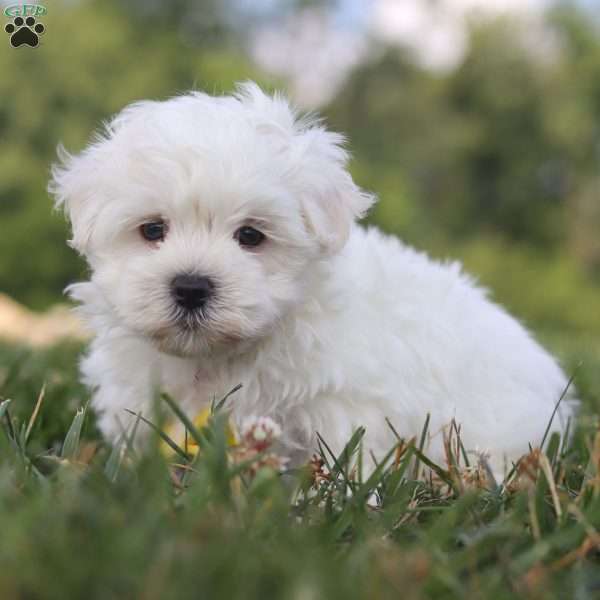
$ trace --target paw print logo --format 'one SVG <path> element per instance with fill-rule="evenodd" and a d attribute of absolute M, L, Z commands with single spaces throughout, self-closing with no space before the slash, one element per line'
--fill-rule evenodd
<path fill-rule="evenodd" d="M 24 19 L 20 16 L 16 16 L 11 23 L 6 24 L 5 30 L 10 36 L 10 44 L 15 48 L 24 45 L 35 47 L 39 45 L 39 36 L 45 32 L 45 26 L 36 20 L 33 16 L 29 16 Z"/>

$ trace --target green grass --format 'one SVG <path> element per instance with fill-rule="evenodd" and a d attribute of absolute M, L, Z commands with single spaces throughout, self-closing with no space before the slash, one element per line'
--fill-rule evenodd
<path fill-rule="evenodd" d="M 334 458 L 322 444 L 323 478 L 308 469 L 282 475 L 264 463 L 264 455 L 227 447 L 224 431 L 226 416 L 218 412 L 207 428 L 189 433 L 203 447 L 199 455 L 166 459 L 159 450 L 159 440 L 141 454 L 129 444 L 135 432 L 113 448 L 101 441 L 91 410 L 76 412 L 87 403 L 87 394 L 75 377 L 79 347 L 64 345 L 42 353 L 0 346 L 0 397 L 11 400 L 0 405 L 0 560 L 0 599 L 221 598 L 267 599 L 370 598 L 594 598 L 600 596 L 600 440 L 595 414 L 600 390 L 598 345 L 548 334 L 545 338 L 571 367 L 584 360 L 577 377 L 585 402 L 584 417 L 569 448 L 553 437 L 540 455 L 534 451 L 503 486 L 486 481 L 484 470 L 465 469 L 455 435 L 447 464 L 435 466 L 431 477 L 414 478 L 417 471 L 425 474 L 427 459 L 419 453 L 418 442 L 401 441 L 371 478 L 360 478 L 360 431 L 354 436 L 344 454 Z M 37 417 L 30 419 L 44 383 L 44 394 Z"/>

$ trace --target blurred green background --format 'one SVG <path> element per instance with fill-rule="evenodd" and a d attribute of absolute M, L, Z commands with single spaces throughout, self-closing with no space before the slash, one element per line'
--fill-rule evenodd
<path fill-rule="evenodd" d="M 46 32 L 39 48 L 11 48 L 5 33 L 0 48 L 0 290 L 32 308 L 40 310 L 62 300 L 63 286 L 86 275 L 84 265 L 64 243 L 69 233 L 63 216 L 53 212 L 46 188 L 49 169 L 59 141 L 74 152 L 82 148 L 97 125 L 131 101 L 146 98 L 160 99 L 191 88 L 220 93 L 230 91 L 236 81 L 252 78 L 271 89 L 286 89 L 302 108 L 321 111 L 332 127 L 347 134 L 354 157 L 351 169 L 358 183 L 378 194 L 380 202 L 368 220 L 441 258 L 459 258 L 503 303 L 544 336 L 596 347 L 600 334 L 600 31 L 594 2 L 533 2 L 531 12 L 482 11 L 448 20 L 455 33 L 437 55 L 455 57 L 441 66 L 430 64 L 425 35 L 401 36 L 419 9 L 429 34 L 454 2 L 374 0 L 370 2 L 244 1 L 243 0 L 47 2 Z M 397 35 L 389 28 L 393 16 L 399 23 Z"/>

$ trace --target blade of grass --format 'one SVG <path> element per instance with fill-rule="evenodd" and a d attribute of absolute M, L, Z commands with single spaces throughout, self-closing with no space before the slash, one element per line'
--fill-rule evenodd
<path fill-rule="evenodd" d="M 46 383 L 44 383 L 41 389 L 33 412 L 28 423 L 27 428 L 25 432 L 25 444 L 28 440 L 40 410 L 43 401 L 45 396 L 46 387 Z"/>
<path fill-rule="evenodd" d="M 350 461 L 353 454 L 354 454 L 363 438 L 366 431 L 364 427 L 358 427 L 338 457 L 337 462 L 339 466 L 346 469 L 346 474 L 348 474 L 347 470 L 350 465 Z"/>
<path fill-rule="evenodd" d="M 86 413 L 87 405 L 86 406 L 78 409 L 65 438 L 61 452 L 61 457 L 70 460 L 74 460 L 79 449 L 80 439 L 82 429 Z"/>
<path fill-rule="evenodd" d="M 403 439 L 399 434 L 388 417 L 385 417 L 385 420 L 388 426 L 398 441 L 403 441 Z"/>
<path fill-rule="evenodd" d="M 499 492 L 501 487 L 499 483 L 497 482 L 493 471 L 489 463 L 484 454 L 480 454 L 478 459 L 479 463 L 483 468 L 488 479 L 491 484 L 491 489 L 496 492 Z M 517 467 L 513 465 L 513 469 L 511 469 L 511 475 Z M 508 477 L 504 480 L 508 482 Z"/>
<path fill-rule="evenodd" d="M 316 434 L 319 441 L 326 449 L 332 458 L 335 469 L 331 469 L 332 479 L 335 472 L 336 472 L 342 475 L 345 485 L 352 490 L 352 486 L 343 468 L 338 461 L 335 455 L 331 449 L 318 431 Z"/>
<path fill-rule="evenodd" d="M 214 399 L 211 405 L 211 413 L 215 413 L 221 410 L 226 401 L 230 397 L 238 391 L 244 386 L 240 383 L 233 388 L 219 401 L 215 404 Z"/>
<path fill-rule="evenodd" d="M 128 451 L 134 455 L 136 454 L 134 443 L 139 427 L 140 421 L 141 423 L 141 418 L 136 418 L 133 426 L 130 435 L 126 435 L 125 439 L 127 446 Z"/>
<path fill-rule="evenodd" d="M 460 430 L 454 418 L 451 420 L 451 425 L 454 429 L 457 439 L 458 446 L 464 462 L 465 463 L 465 467 L 469 468 L 470 464 L 466 450 L 464 447 Z"/>
<path fill-rule="evenodd" d="M 579 363 L 575 368 L 564 389 L 559 399 L 554 408 L 540 444 L 540 448 L 543 449 L 546 439 L 550 431 L 553 421 L 558 410 L 562 402 L 566 396 L 579 370 L 583 363 Z"/>
<path fill-rule="evenodd" d="M 207 443 L 206 437 L 197 429 L 189 418 L 169 395 L 163 393 L 160 396 L 162 400 L 166 402 L 171 409 L 182 423 L 200 448 L 205 447 Z"/>
<path fill-rule="evenodd" d="M 550 461 L 550 463 L 554 466 L 558 458 L 558 453 L 560 448 L 561 438 L 559 432 L 553 432 L 550 436 L 546 449 L 545 454 Z"/>
<path fill-rule="evenodd" d="M 9 410 L 8 409 L 8 405 L 7 403 L 4 409 L 4 414 L 6 418 L 5 420 L 8 431 L 9 438 L 16 444 L 18 445 L 19 441 L 16 432 L 15 425 Z M 4 402 L 10 402 L 10 399 Z"/>
<path fill-rule="evenodd" d="M 376 483 L 380 481 L 384 470 L 387 466 L 387 464 L 396 451 L 398 445 L 395 444 L 388 453 L 384 456 L 382 460 L 378 462 L 377 466 L 368 478 L 366 482 L 362 484 L 353 496 L 353 500 L 361 501 L 367 498 L 376 487 Z"/>
<path fill-rule="evenodd" d="M 139 420 L 143 422 L 147 425 L 160 436 L 163 441 L 175 452 L 187 461 L 188 461 L 192 458 L 190 454 L 185 452 L 176 442 L 153 423 L 141 415 L 141 413 L 137 413 L 128 409 L 125 409 L 128 413 L 134 416 Z"/>
<path fill-rule="evenodd" d="M 414 449 L 414 444 L 409 444 L 404 451 L 399 463 L 391 474 L 386 484 L 387 486 L 389 495 L 394 496 L 397 492 L 406 473 L 410 465 L 411 459 L 413 457 Z"/>
<path fill-rule="evenodd" d="M 420 458 L 423 454 L 426 438 L 429 427 L 431 414 L 427 413 L 426 419 L 422 430 L 418 450 L 418 452 L 415 452 L 416 457 L 413 474 L 415 480 L 419 479 L 420 466 L 421 458 Z"/>
<path fill-rule="evenodd" d="M 330 472 L 331 470 L 331 466 L 329 461 L 327 458 L 327 456 L 320 439 L 319 440 L 319 436 L 317 436 L 317 444 L 318 452 L 324 463 L 324 465 Z"/>
<path fill-rule="evenodd" d="M 115 482 L 119 472 L 124 454 L 124 446 L 126 439 L 126 434 L 122 433 L 112 449 L 104 468 L 104 473 L 111 482 Z"/>
<path fill-rule="evenodd" d="M 435 463 L 426 456 L 420 449 L 414 448 L 413 452 L 417 457 L 419 461 L 423 463 L 438 475 L 446 484 L 450 486 L 453 491 L 457 492 L 455 483 L 452 479 L 447 471 Z"/>
<path fill-rule="evenodd" d="M 567 451 L 569 443 L 571 431 L 572 423 L 572 418 L 573 417 L 569 416 L 561 442 L 560 452 L 560 456 L 563 457 Z"/>
<path fill-rule="evenodd" d="M 540 465 L 548 484 L 555 512 L 558 519 L 561 519 L 562 515 L 562 509 L 556 487 L 556 483 L 553 475 L 551 463 L 546 455 L 540 453 Z"/>
<path fill-rule="evenodd" d="M 12 401 L 11 399 L 6 399 L 0 403 L 0 419 L 2 419 L 7 411 L 8 407 Z"/>

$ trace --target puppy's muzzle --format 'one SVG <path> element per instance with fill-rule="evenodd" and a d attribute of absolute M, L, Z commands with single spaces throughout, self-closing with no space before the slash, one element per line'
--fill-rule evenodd
<path fill-rule="evenodd" d="M 214 290 L 214 286 L 210 278 L 188 274 L 182 274 L 176 276 L 173 280 L 171 286 L 173 296 L 177 305 L 184 309 L 191 310 L 203 308 L 212 295 Z"/>

